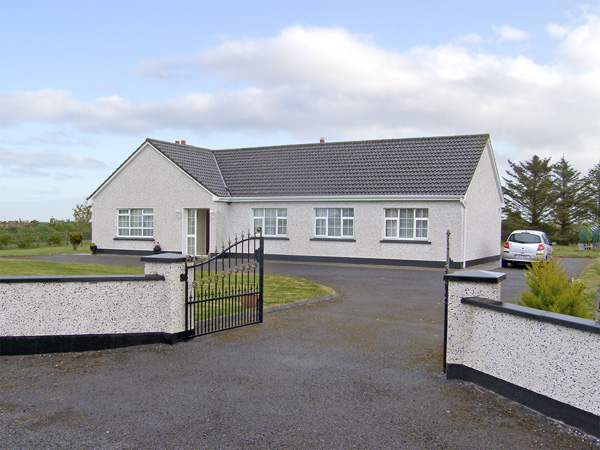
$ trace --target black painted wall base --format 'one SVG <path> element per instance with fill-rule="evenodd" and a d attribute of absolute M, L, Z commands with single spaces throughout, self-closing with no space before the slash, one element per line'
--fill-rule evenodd
<path fill-rule="evenodd" d="M 444 268 L 446 263 L 443 261 L 409 260 L 374 258 L 346 257 L 340 256 L 335 257 L 325 256 L 299 255 L 271 254 L 265 254 L 265 259 L 275 261 L 305 262 L 326 263 L 349 264 L 379 265 L 404 266 L 434 268 Z M 128 250 L 112 249 L 98 249 L 96 253 L 101 254 L 133 255 L 144 256 L 155 254 L 151 251 Z M 481 264 L 495 262 L 500 266 L 500 254 L 493 256 L 466 261 L 466 266 L 470 267 Z M 462 269 L 462 262 L 451 261 L 450 269 Z M 181 252 L 170 252 L 163 252 L 181 254 Z"/>
<path fill-rule="evenodd" d="M 136 333 L 114 334 L 71 335 L 51 336 L 0 336 L 0 356 L 71 352 L 98 350 L 160 343 L 173 344 L 183 340 L 184 332 L 174 334 L 164 333 Z"/>
<path fill-rule="evenodd" d="M 437 268 L 445 268 L 445 261 L 409 260 L 374 258 L 338 257 L 295 255 L 265 254 L 265 260 L 278 261 L 303 262 L 328 263 L 347 264 L 381 265 L 414 267 Z M 500 255 L 499 255 L 468 261 L 467 262 L 467 267 L 492 262 L 497 262 L 500 267 Z M 462 263 L 452 261 L 450 265 L 451 269 L 462 269 Z"/>
<path fill-rule="evenodd" d="M 575 427 L 593 436 L 600 438 L 600 416 L 588 412 L 558 401 L 474 369 L 460 364 L 447 364 L 447 378 L 463 380 L 474 383 L 535 410 L 543 414 Z"/>

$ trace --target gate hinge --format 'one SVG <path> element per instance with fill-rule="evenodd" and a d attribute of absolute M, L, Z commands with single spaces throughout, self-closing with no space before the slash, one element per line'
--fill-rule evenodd
<path fill-rule="evenodd" d="M 180 281 L 185 282 L 188 280 L 187 274 L 180 274 Z"/>

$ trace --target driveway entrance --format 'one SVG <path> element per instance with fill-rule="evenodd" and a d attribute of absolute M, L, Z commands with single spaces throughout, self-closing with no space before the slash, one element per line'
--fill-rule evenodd
<path fill-rule="evenodd" d="M 235 329 L 174 345 L 154 345 L 85 353 L 0 357 L 0 449 L 319 449 L 560 448 L 583 449 L 597 448 L 598 442 L 515 403 L 467 383 L 446 380 L 442 373 L 443 305 L 443 271 L 266 262 L 266 271 L 301 276 L 336 289 L 337 298 L 268 313 L 262 325 Z"/>

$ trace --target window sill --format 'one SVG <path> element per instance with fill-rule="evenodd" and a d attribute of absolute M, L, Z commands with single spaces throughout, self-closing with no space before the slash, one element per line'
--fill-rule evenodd
<path fill-rule="evenodd" d="M 423 244 L 430 245 L 432 241 L 424 240 L 423 240 L 401 239 L 384 239 L 379 241 L 382 243 L 386 243 L 403 244 Z"/>
<path fill-rule="evenodd" d="M 128 237 L 124 237 L 120 236 L 122 237 L 116 237 L 112 240 L 119 241 L 150 241 L 154 242 L 155 239 L 152 237 L 131 237 L 133 236 Z"/>
<path fill-rule="evenodd" d="M 284 236 L 264 236 L 263 234 L 263 238 L 266 240 L 285 240 L 285 241 L 289 240 L 289 238 Z"/>
<path fill-rule="evenodd" d="M 357 241 L 353 238 L 345 238 L 325 237 L 315 237 L 310 239 L 310 241 L 319 241 L 338 242 L 355 242 Z"/>

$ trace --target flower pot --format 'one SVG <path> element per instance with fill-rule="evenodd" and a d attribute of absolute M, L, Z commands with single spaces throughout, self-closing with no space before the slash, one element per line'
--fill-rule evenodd
<path fill-rule="evenodd" d="M 247 308 L 256 308 L 258 303 L 259 296 L 258 292 L 253 294 L 246 294 L 242 295 L 241 299 L 241 303 L 242 307 Z"/>
<path fill-rule="evenodd" d="M 96 253 L 98 249 L 97 245 L 90 245 L 90 252 L 91 250 L 92 254 L 96 254 Z"/>
<path fill-rule="evenodd" d="M 161 253 L 161 247 L 159 246 L 155 246 L 153 251 L 154 251 L 155 254 Z"/>

